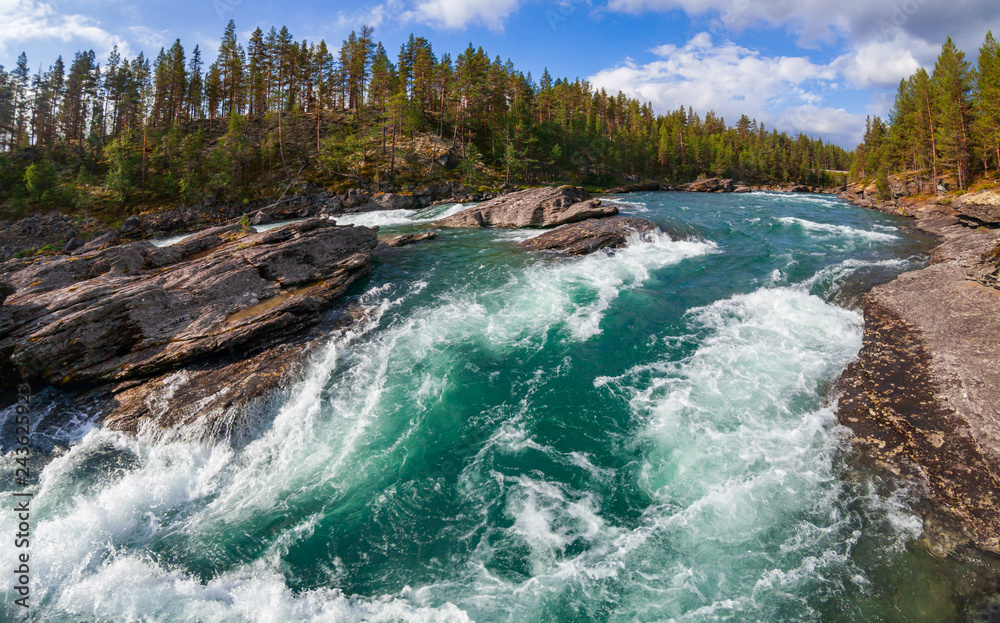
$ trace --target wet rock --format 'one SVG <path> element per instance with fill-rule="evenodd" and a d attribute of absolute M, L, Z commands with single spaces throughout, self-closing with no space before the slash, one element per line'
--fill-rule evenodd
<path fill-rule="evenodd" d="M 703 192 L 707 193 L 724 192 L 733 192 L 734 188 L 733 180 L 729 179 L 710 178 L 701 180 L 678 186 L 677 190 L 689 192 Z"/>
<path fill-rule="evenodd" d="M 952 515 L 979 547 L 1000 553 L 1000 516 L 995 512 L 1000 499 L 1000 367 L 1000 290 L 983 281 L 984 250 L 995 248 L 1000 239 L 1000 232 L 981 232 L 942 221 L 931 226 L 946 242 L 933 253 L 931 267 L 902 275 L 893 282 L 876 287 L 864 298 L 865 330 L 863 350 L 840 379 L 839 419 L 854 432 L 854 441 L 863 454 L 892 469 L 924 481 L 930 499 Z"/>
<path fill-rule="evenodd" d="M 507 194 L 463 211 L 434 223 L 437 227 L 473 227 L 548 228 L 589 219 L 616 215 L 619 208 L 612 206 L 602 206 L 600 200 L 594 199 L 583 189 L 566 186 L 524 190 Z"/>
<path fill-rule="evenodd" d="M 256 225 L 265 225 L 274 221 L 263 211 L 258 211 L 251 220 L 251 224 Z"/>
<path fill-rule="evenodd" d="M 369 228 L 339 227 L 324 219 L 314 219 L 259 234 L 243 235 L 237 226 L 217 228 L 162 250 L 144 242 L 122 245 L 67 258 L 37 262 L 6 276 L 19 290 L 0 310 L 0 354 L 27 378 L 57 385 L 91 385 L 141 379 L 233 351 L 266 349 L 287 340 L 315 322 L 354 281 L 368 274 L 377 233 Z"/>
<path fill-rule="evenodd" d="M 608 218 L 587 220 L 583 222 L 565 225 L 520 243 L 521 247 L 532 250 L 551 250 L 572 255 L 580 255 L 592 253 L 602 249 L 624 247 L 632 235 L 646 233 L 660 230 L 655 224 L 645 220 L 632 217 L 616 216 Z"/>
<path fill-rule="evenodd" d="M 418 198 L 412 195 L 403 195 L 388 193 L 377 196 L 374 200 L 374 203 L 378 204 L 382 210 L 416 210 L 423 207 Z"/>
<path fill-rule="evenodd" d="M 425 241 L 432 240 L 437 238 L 437 234 L 433 232 L 426 232 L 417 234 L 404 234 L 386 238 L 380 241 L 379 248 L 395 248 L 402 247 Z"/>

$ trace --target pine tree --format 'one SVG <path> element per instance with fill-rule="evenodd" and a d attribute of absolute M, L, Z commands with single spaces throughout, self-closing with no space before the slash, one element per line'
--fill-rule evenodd
<path fill-rule="evenodd" d="M 974 105 L 978 116 L 974 124 L 977 141 L 982 149 L 984 169 L 989 171 L 989 159 L 993 157 L 996 170 L 1000 172 L 1000 45 L 989 31 L 979 52 L 976 75 L 976 84 L 974 92 Z"/>
<path fill-rule="evenodd" d="M 972 118 L 972 103 L 970 97 L 972 85 L 969 63 L 965 59 L 965 53 L 957 49 L 950 36 L 943 46 L 942 51 L 937 60 L 931 80 L 937 121 L 938 146 L 946 156 L 946 161 L 956 168 L 960 188 L 967 188 L 970 178 L 970 157 L 969 130 Z"/>

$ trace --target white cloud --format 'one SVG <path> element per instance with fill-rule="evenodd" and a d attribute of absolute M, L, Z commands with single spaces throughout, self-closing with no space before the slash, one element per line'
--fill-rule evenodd
<path fill-rule="evenodd" d="M 460 29 L 472 24 L 483 25 L 495 31 L 503 31 L 505 19 L 518 9 L 520 0 L 420 0 L 413 11 L 407 13 L 407 18 L 435 26 L 453 29 Z"/>
<path fill-rule="evenodd" d="M 12 53 L 16 44 L 34 40 L 58 40 L 63 42 L 80 41 L 93 45 L 99 53 L 107 53 L 116 43 L 123 52 L 128 52 L 128 46 L 124 41 L 104 30 L 96 20 L 79 14 L 60 14 L 53 5 L 36 0 L 0 0 L 0 52 Z"/>
<path fill-rule="evenodd" d="M 636 97 L 651 101 L 658 110 L 664 111 L 683 106 L 692 106 L 702 111 L 713 110 L 729 118 L 743 113 L 758 115 L 759 119 L 771 118 L 767 109 L 775 106 L 818 103 L 822 97 L 804 87 L 822 85 L 837 78 L 835 70 L 829 66 L 818 65 L 803 57 L 764 57 L 760 53 L 728 42 L 713 47 L 710 35 L 701 32 L 683 46 L 665 45 L 652 51 L 660 58 L 640 66 L 630 60 L 618 67 L 601 71 L 589 79 L 596 87 L 615 92 L 619 90 Z"/>
<path fill-rule="evenodd" d="M 918 58 L 933 58 L 939 49 L 919 40 L 912 39 L 899 32 L 893 41 L 873 41 L 863 44 L 836 59 L 833 64 L 838 70 L 852 85 L 860 88 L 873 87 L 895 88 L 900 81 L 915 72 L 922 65 Z"/>
<path fill-rule="evenodd" d="M 155 54 L 157 49 L 165 46 L 169 31 L 165 30 L 161 31 L 156 31 L 150 28 L 143 26 L 134 26 L 128 29 L 135 40 L 149 51 L 146 52 Z"/>
<path fill-rule="evenodd" d="M 817 64 L 805 57 L 769 57 L 727 41 L 714 46 L 710 34 L 700 33 L 682 46 L 665 45 L 652 50 L 658 59 L 645 64 L 638 64 L 629 59 L 619 66 L 601 71 L 589 79 L 593 85 L 613 93 L 620 91 L 644 101 L 651 101 L 658 112 L 664 113 L 682 106 L 691 106 L 703 113 L 712 110 L 721 115 L 732 125 L 742 113 L 782 130 L 822 137 L 852 148 L 858 137 L 858 128 L 864 127 L 864 115 L 853 114 L 843 109 L 823 106 L 824 94 L 837 90 L 845 78 L 873 80 L 873 76 L 841 59 L 829 64 Z M 848 77 L 841 72 L 842 68 L 857 72 L 856 76 Z"/>
<path fill-rule="evenodd" d="M 389 0 L 371 7 L 356 10 L 352 12 L 338 12 L 335 28 L 339 30 L 356 29 L 363 25 L 368 25 L 376 28 L 392 20 L 400 17 L 403 13 L 403 4 L 401 0 Z"/>
<path fill-rule="evenodd" d="M 821 136 L 827 140 L 848 148 L 852 148 L 863 140 L 862 128 L 865 124 L 865 115 L 852 113 L 840 108 L 820 107 L 807 105 L 785 108 L 774 122 L 776 129 L 794 134 L 802 133 L 814 137 Z"/>
<path fill-rule="evenodd" d="M 787 26 L 799 39 L 800 44 L 809 45 L 821 40 L 832 41 L 837 37 L 844 37 L 854 46 L 877 40 L 892 41 L 900 31 L 913 39 L 920 40 L 937 47 L 951 34 L 959 45 L 971 48 L 980 44 L 987 29 L 1000 30 L 1000 4 L 993 0 L 965 0 L 958 6 L 953 2 L 933 2 L 929 0 L 891 0 L 883 3 L 870 0 L 776 0 L 752 3 L 748 0 L 609 0 L 606 10 L 635 14 L 651 11 L 664 11 L 680 9 L 692 16 L 705 16 L 714 18 L 713 22 L 725 27 L 738 30 L 762 23 L 774 26 Z"/>

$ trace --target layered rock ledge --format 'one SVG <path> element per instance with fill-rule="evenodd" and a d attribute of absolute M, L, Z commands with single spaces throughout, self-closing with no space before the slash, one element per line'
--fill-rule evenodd
<path fill-rule="evenodd" d="M 646 220 L 623 216 L 616 216 L 602 219 L 593 219 L 578 223 L 564 225 L 541 235 L 521 242 L 519 246 L 531 250 L 549 250 L 571 255 L 580 255 L 592 253 L 602 249 L 625 247 L 631 235 L 646 233 L 660 230 L 656 225 Z"/>
<path fill-rule="evenodd" d="M 590 219 L 618 215 L 618 207 L 602 205 L 600 200 L 593 198 L 581 188 L 564 186 L 532 189 L 510 193 L 467 209 L 432 224 L 437 227 L 455 228 L 468 227 L 534 228 L 549 228 Z"/>
<path fill-rule="evenodd" d="M 924 482 L 928 496 L 938 508 L 952 515 L 978 547 L 1000 553 L 1000 418 L 1000 289 L 996 288 L 1000 231 L 967 228 L 955 217 L 927 208 L 917 226 L 942 237 L 944 241 L 932 254 L 930 267 L 899 276 L 895 281 L 875 287 L 864 299 L 865 331 L 862 351 L 840 379 L 839 419 L 854 432 L 854 441 L 862 453 L 894 471 L 910 475 Z"/>
<path fill-rule="evenodd" d="M 255 234 L 234 225 L 210 229 L 171 247 L 158 248 L 147 242 L 111 246 L 66 257 L 8 262 L 1 277 L 16 289 L 0 308 L 0 363 L 4 388 L 22 379 L 74 390 L 104 388 L 113 394 L 104 419 L 111 427 L 134 431 L 148 418 L 165 427 L 185 419 L 186 407 L 207 397 L 190 390 L 174 391 L 169 402 L 153 400 L 153 387 L 161 387 L 170 375 L 175 389 L 214 370 L 218 373 L 202 393 L 213 387 L 212 395 L 230 395 L 223 402 L 227 408 L 254 398 L 253 388 L 236 391 L 238 385 L 281 376 L 289 345 L 318 323 L 352 283 L 369 274 L 372 251 L 377 245 L 377 231 L 362 227 L 341 227 L 322 217 Z M 253 355 L 267 352 L 256 364 Z"/>

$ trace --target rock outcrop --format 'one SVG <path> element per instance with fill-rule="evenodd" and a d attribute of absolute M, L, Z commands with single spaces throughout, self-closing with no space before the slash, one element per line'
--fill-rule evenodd
<path fill-rule="evenodd" d="M 659 229 L 654 223 L 633 217 L 617 216 L 608 218 L 587 220 L 583 222 L 565 225 L 520 243 L 521 247 L 532 250 L 550 250 L 572 255 L 584 255 L 608 248 L 619 248 L 625 246 L 632 235 L 651 232 Z"/>
<path fill-rule="evenodd" d="M 564 186 L 533 189 L 510 193 L 465 210 L 434 223 L 438 227 L 497 227 L 520 228 L 549 228 L 593 218 L 613 216 L 618 213 L 618 207 L 601 205 L 601 201 L 593 198 L 581 188 Z"/>
<path fill-rule="evenodd" d="M 839 418 L 854 431 L 854 439 L 862 453 L 893 469 L 924 480 L 929 497 L 941 508 L 955 516 L 977 546 L 1000 553 L 1000 515 L 995 511 L 1000 500 L 1000 367 L 1000 289 L 996 288 L 997 265 L 991 259 L 1000 245 L 1000 232 L 963 228 L 954 217 L 937 217 L 923 228 L 944 236 L 945 242 L 933 252 L 929 268 L 902 275 L 893 282 L 876 287 L 864 298 L 865 330 L 863 350 L 840 380 Z"/>
<path fill-rule="evenodd" d="M 724 193 L 733 192 L 735 187 L 733 181 L 729 179 L 710 178 L 701 180 L 678 186 L 676 190 L 688 192 L 698 192 L 713 193 L 720 192 Z"/>
<path fill-rule="evenodd" d="M 389 237 L 382 239 L 379 243 L 379 248 L 395 248 L 407 246 L 421 242 L 437 239 L 437 234 L 433 232 L 424 232 L 416 234 L 403 234 Z"/>
<path fill-rule="evenodd" d="M 994 226 L 1000 225 L 1000 191 L 987 190 L 963 195 L 954 200 L 951 206 L 960 217 L 972 221 L 976 224 L 984 224 Z"/>
<path fill-rule="evenodd" d="M 327 219 L 312 219 L 258 234 L 232 226 L 216 228 L 191 237 L 172 247 L 157 248 L 147 242 L 124 244 L 69 257 L 37 261 L 3 276 L 18 289 L 0 309 L 0 352 L 5 386 L 19 377 L 64 386 L 88 386 L 142 380 L 214 358 L 263 350 L 281 344 L 317 322 L 354 281 L 368 274 L 378 233 L 364 227 L 339 227 Z"/>

